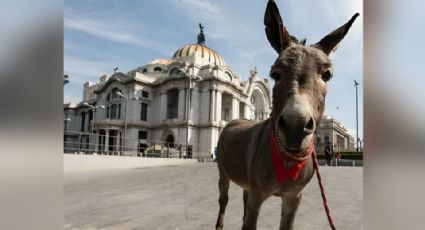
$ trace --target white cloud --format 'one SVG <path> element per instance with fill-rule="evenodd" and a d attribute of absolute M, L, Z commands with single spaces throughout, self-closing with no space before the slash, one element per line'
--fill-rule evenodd
<path fill-rule="evenodd" d="M 64 24 L 65 28 L 68 28 L 80 31 L 94 36 L 98 38 L 110 40 L 124 43 L 139 44 L 140 42 L 138 38 L 131 34 L 123 31 L 118 31 L 113 28 L 108 28 L 108 26 L 98 21 L 88 18 L 75 18 L 65 17 L 65 21 Z"/>
<path fill-rule="evenodd" d="M 217 6 L 217 5 L 212 4 L 211 1 L 207 0 L 176 0 L 174 1 L 178 4 L 184 4 L 189 6 L 190 7 L 194 7 L 195 9 L 192 8 L 191 10 L 194 10 L 199 12 L 203 14 L 207 13 L 209 16 L 218 15 L 220 12 L 218 7 Z"/>
<path fill-rule="evenodd" d="M 87 81 L 97 81 L 99 77 L 104 74 L 111 73 L 114 66 L 113 62 L 97 61 L 90 60 L 83 58 L 76 57 L 65 55 L 64 60 L 64 67 L 65 73 L 69 74 L 73 78 L 73 82 L 78 83 L 84 83 Z"/>
<path fill-rule="evenodd" d="M 107 17 L 99 18 L 95 18 L 86 16 L 79 14 L 74 13 L 72 9 L 66 7 L 65 11 L 64 22 L 64 27 L 68 29 L 76 30 L 97 38 L 116 42 L 135 45 L 154 50 L 159 52 L 163 54 L 168 54 L 169 51 L 166 46 L 144 36 L 139 33 L 131 32 L 139 30 L 140 32 L 140 27 L 134 28 L 125 20 L 121 21 L 116 18 L 112 20 Z"/>

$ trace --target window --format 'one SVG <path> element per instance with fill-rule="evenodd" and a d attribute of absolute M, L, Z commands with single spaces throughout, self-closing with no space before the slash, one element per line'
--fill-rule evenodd
<path fill-rule="evenodd" d="M 325 143 L 328 143 L 329 141 L 329 136 L 325 136 Z"/>
<path fill-rule="evenodd" d="M 120 119 L 121 117 L 121 104 L 119 104 L 118 107 L 118 117 L 116 118 Z"/>
<path fill-rule="evenodd" d="M 110 108 L 110 118 L 113 119 L 120 119 L 121 115 L 121 104 L 113 104 Z"/>
<path fill-rule="evenodd" d="M 147 73 L 147 68 L 144 68 L 142 71 L 142 73 Z"/>
<path fill-rule="evenodd" d="M 146 103 L 141 103 L 141 111 L 140 120 L 145 121 L 147 121 L 147 112 L 148 104 Z"/>
<path fill-rule="evenodd" d="M 316 143 L 319 144 L 321 143 L 321 138 L 320 137 L 316 137 Z"/>
<path fill-rule="evenodd" d="M 108 93 L 107 95 L 107 99 L 105 99 L 109 102 L 111 99 L 111 93 Z"/>
<path fill-rule="evenodd" d="M 119 88 L 114 88 L 112 91 L 112 95 L 111 96 L 112 98 L 110 99 L 119 99 L 120 97 L 121 96 L 117 95 L 117 91 L 118 92 L 122 93 L 121 90 L 117 89 Z"/>
<path fill-rule="evenodd" d="M 117 115 L 116 113 L 117 107 L 116 103 L 115 105 L 114 103 L 111 107 L 111 111 L 110 118 L 112 119 L 116 119 Z"/>
<path fill-rule="evenodd" d="M 229 121 L 229 108 L 225 108 L 224 111 L 224 119 L 225 121 Z"/>
<path fill-rule="evenodd" d="M 171 89 L 167 91 L 167 119 L 171 119 L 179 117 L 178 116 L 178 104 L 179 94 L 177 89 Z"/>
<path fill-rule="evenodd" d="M 174 144 L 175 140 L 174 141 L 174 136 L 170 135 L 168 135 L 166 139 L 167 146 L 171 148 L 174 148 Z"/>
<path fill-rule="evenodd" d="M 93 118 L 93 111 L 91 110 L 90 109 L 88 113 L 89 117 L 89 121 L 88 119 L 89 124 L 92 122 Z"/>
<path fill-rule="evenodd" d="M 162 70 L 162 68 L 160 67 L 155 67 L 154 70 L 154 72 L 161 72 Z"/>
<path fill-rule="evenodd" d="M 229 81 L 233 81 L 231 80 L 233 79 L 230 73 L 229 72 L 225 72 L 225 79 Z"/>
<path fill-rule="evenodd" d="M 146 91 L 142 91 L 142 97 L 144 98 L 148 98 L 149 97 L 149 93 Z"/>
<path fill-rule="evenodd" d="M 138 135 L 138 139 L 146 140 L 147 138 L 147 133 L 148 135 L 147 131 L 139 131 Z"/>
<path fill-rule="evenodd" d="M 82 133 L 85 129 L 85 112 L 83 112 L 80 114 L 81 120 L 81 127 L 80 131 L 82 131 Z"/>
<path fill-rule="evenodd" d="M 180 73 L 180 70 L 176 67 L 174 68 L 170 71 L 170 76 L 177 75 Z"/>
<path fill-rule="evenodd" d="M 109 105 L 106 109 L 106 118 L 110 118 L 110 107 Z"/>

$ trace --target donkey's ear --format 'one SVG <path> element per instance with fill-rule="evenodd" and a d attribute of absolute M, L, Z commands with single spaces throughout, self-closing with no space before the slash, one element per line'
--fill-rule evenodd
<path fill-rule="evenodd" d="M 265 31 L 268 39 L 272 47 L 279 53 L 288 47 L 291 43 L 291 39 L 289 34 L 284 26 L 278 9 L 276 4 L 273 0 L 269 0 L 267 6 L 265 13 L 264 19 Z"/>
<path fill-rule="evenodd" d="M 332 32 L 319 41 L 318 43 L 313 46 L 322 50 L 322 51 L 328 55 L 332 52 L 336 50 L 337 47 L 340 42 L 345 36 L 355 20 L 359 15 L 359 13 L 356 13 L 347 23 Z"/>

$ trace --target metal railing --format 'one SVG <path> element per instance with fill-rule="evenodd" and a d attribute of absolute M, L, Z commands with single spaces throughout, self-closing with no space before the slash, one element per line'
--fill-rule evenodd
<path fill-rule="evenodd" d="M 143 139 L 125 138 L 116 134 L 112 132 L 112 135 L 97 134 L 93 134 L 86 132 L 73 132 L 69 131 L 64 133 L 64 153 L 69 154 L 90 154 L 107 155 L 126 156 L 149 157 L 172 158 L 183 158 L 196 159 L 203 161 L 210 157 L 210 153 L 195 152 L 193 146 L 191 145 L 186 146 L 185 144 L 164 142 L 163 141 Z M 122 146 L 124 142 L 126 146 Z"/>

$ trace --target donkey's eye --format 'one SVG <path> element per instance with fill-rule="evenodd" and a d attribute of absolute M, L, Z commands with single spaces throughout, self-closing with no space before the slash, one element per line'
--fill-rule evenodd
<path fill-rule="evenodd" d="M 274 73 L 271 73 L 272 80 L 273 79 L 276 81 L 282 80 L 281 79 L 280 73 L 279 75 L 277 72 L 272 72 Z"/>
<path fill-rule="evenodd" d="M 331 79 L 333 74 L 331 69 L 329 68 L 328 68 L 322 73 L 322 77 L 323 81 L 327 82 L 328 81 Z"/>

